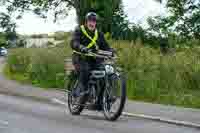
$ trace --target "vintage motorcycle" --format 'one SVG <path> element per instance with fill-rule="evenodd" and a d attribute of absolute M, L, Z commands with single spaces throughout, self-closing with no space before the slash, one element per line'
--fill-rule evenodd
<path fill-rule="evenodd" d="M 118 119 L 122 113 L 123 110 L 125 105 L 126 99 L 126 80 L 123 72 L 120 68 L 116 66 L 116 60 L 117 58 L 112 56 L 111 52 L 98 50 L 100 51 L 93 53 L 94 52 L 90 52 L 85 56 L 92 56 L 96 58 L 100 58 L 104 60 L 103 63 L 93 70 L 91 70 L 88 85 L 88 95 L 76 95 L 81 93 L 80 89 L 77 87 L 79 82 L 78 79 L 78 72 L 74 69 L 72 69 L 68 75 L 68 81 L 65 89 L 67 90 L 68 94 L 67 98 L 68 106 L 69 110 L 72 115 L 79 115 L 83 110 L 84 109 L 92 110 L 101 111 L 103 112 L 106 119 L 110 121 L 114 121 Z M 69 62 L 72 60 L 68 59 L 67 62 L 68 62 L 68 66 L 66 67 L 69 67 Z"/>

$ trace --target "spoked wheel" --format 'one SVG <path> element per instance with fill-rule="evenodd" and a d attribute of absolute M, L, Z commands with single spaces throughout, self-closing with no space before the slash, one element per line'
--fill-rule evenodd
<path fill-rule="evenodd" d="M 69 92 L 68 95 L 68 106 L 69 110 L 72 115 L 81 115 L 79 114 L 83 111 L 84 107 L 83 105 L 85 102 L 84 97 L 80 97 L 76 96 L 75 92 L 76 94 L 78 90 L 76 89 L 78 89 L 77 85 L 78 87 L 78 82 L 77 77 L 70 78 L 70 81 L 68 83 Z"/>
<path fill-rule="evenodd" d="M 108 84 L 104 91 L 103 96 L 103 104 L 104 116 L 105 116 L 107 120 L 114 121 L 118 119 L 122 113 L 125 104 L 126 98 L 126 85 L 125 78 L 121 75 L 117 75 L 115 74 L 110 77 L 107 84 Z"/>

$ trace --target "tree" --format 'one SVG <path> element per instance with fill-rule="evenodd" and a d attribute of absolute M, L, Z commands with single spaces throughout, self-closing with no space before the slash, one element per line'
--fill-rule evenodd
<path fill-rule="evenodd" d="M 200 1 L 198 0 L 167 0 L 166 2 L 166 6 L 169 12 L 169 14 L 168 16 L 160 17 L 155 18 L 155 22 L 160 26 L 159 28 L 163 30 L 163 29 L 172 30 L 177 33 L 177 34 L 186 38 L 194 38 L 199 39 L 200 37 Z"/>
<path fill-rule="evenodd" d="M 121 0 L 103 0 L 99 1 L 95 0 L 82 0 L 77 3 L 76 4 L 77 7 L 75 8 L 77 13 L 78 19 L 79 24 L 83 24 L 84 22 L 85 16 L 87 12 L 92 11 L 96 11 L 99 16 L 99 22 L 100 28 L 104 33 L 109 32 L 111 32 L 111 28 L 112 18 L 114 13 L 119 6 L 121 2 Z"/>
<path fill-rule="evenodd" d="M 5 34 L 0 32 L 0 47 L 5 46 L 6 46 L 7 42 L 6 44 L 6 35 Z"/>
<path fill-rule="evenodd" d="M 13 44 L 15 43 L 17 38 L 16 29 L 16 23 L 12 21 L 11 16 L 11 14 L 1 13 L 0 14 L 0 26 L 3 30 L 5 34 L 4 36 L 7 41 L 10 42 L 11 45 L 15 45 Z"/>
<path fill-rule="evenodd" d="M 124 8 L 122 3 L 120 3 L 119 7 L 116 9 L 113 15 L 112 19 L 111 32 L 112 38 L 119 40 L 126 40 L 133 41 L 135 42 L 139 37 L 144 43 L 145 33 L 144 29 L 140 26 L 133 23 L 130 23 L 128 20 L 128 18 L 125 12 L 124 13 Z"/>
<path fill-rule="evenodd" d="M 49 11 L 54 11 L 54 18 L 55 22 L 59 17 L 64 17 L 68 14 L 68 10 L 72 9 L 73 7 L 76 11 L 78 24 L 80 24 L 84 23 L 84 17 L 88 11 L 92 9 L 96 11 L 99 14 L 102 26 L 101 28 L 103 32 L 110 31 L 111 27 L 112 15 L 113 15 L 115 10 L 118 6 L 121 1 L 122 0 L 103 0 L 99 1 L 95 0 L 2 0 L 0 4 L 5 6 L 6 4 L 6 8 L 8 12 L 17 12 L 18 14 L 16 18 L 21 18 L 25 10 L 26 11 L 32 11 L 36 14 L 43 18 L 47 18 L 47 15 Z"/>
<path fill-rule="evenodd" d="M 116 9 L 112 17 L 111 30 L 111 32 L 112 38 L 117 39 L 126 39 L 128 38 L 124 38 L 127 36 L 123 36 L 130 30 L 129 25 L 129 21 L 127 20 L 127 16 L 124 12 L 122 3 L 120 3 L 119 7 Z"/>

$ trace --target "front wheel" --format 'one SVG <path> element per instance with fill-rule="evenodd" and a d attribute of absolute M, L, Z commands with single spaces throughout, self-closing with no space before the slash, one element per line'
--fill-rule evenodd
<path fill-rule="evenodd" d="M 72 73 L 69 78 L 68 84 L 67 87 L 68 91 L 69 89 L 68 96 L 68 106 L 69 110 L 72 115 L 81 115 L 79 114 L 83 111 L 84 107 L 83 104 L 85 103 L 85 99 L 84 101 L 83 97 L 81 97 L 75 96 L 75 92 L 76 94 L 78 90 L 77 91 L 78 87 L 78 80 L 77 75 L 76 75 L 73 73 Z"/>
<path fill-rule="evenodd" d="M 107 120 L 114 121 L 118 119 L 122 113 L 123 110 L 125 105 L 126 99 L 126 81 L 124 76 L 122 75 L 114 74 L 108 78 L 107 84 L 103 94 L 103 107 L 104 115 Z"/>

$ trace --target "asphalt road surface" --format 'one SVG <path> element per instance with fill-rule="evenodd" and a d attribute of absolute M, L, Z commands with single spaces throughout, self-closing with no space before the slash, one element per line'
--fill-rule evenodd
<path fill-rule="evenodd" d="M 71 116 L 64 106 L 59 106 L 38 101 L 31 101 L 33 100 L 18 97 L 2 95 L 0 93 L 0 133 L 71 133 L 69 132 L 78 133 L 199 133 L 200 131 L 199 129 L 192 128 L 164 123 L 131 117 L 122 116 L 118 121 L 114 122 L 109 122 L 105 120 L 102 113 L 92 112 L 85 111 L 84 113 L 79 116 Z"/>

